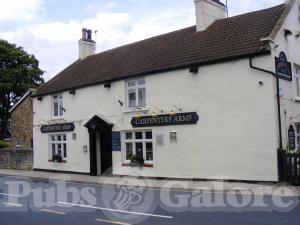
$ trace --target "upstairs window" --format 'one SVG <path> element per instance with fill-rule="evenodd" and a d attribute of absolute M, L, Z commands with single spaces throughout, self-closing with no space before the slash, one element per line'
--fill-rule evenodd
<path fill-rule="evenodd" d="M 62 117 L 63 115 L 63 99 L 62 95 L 56 95 L 52 96 L 52 111 L 53 117 Z"/>
<path fill-rule="evenodd" d="M 145 78 L 139 78 L 141 79 L 136 79 L 127 81 L 127 104 L 129 109 L 137 109 L 146 107 L 146 93 L 145 82 Z"/>
<path fill-rule="evenodd" d="M 296 65 L 295 68 L 295 73 L 296 89 L 296 97 L 299 98 L 300 98 L 300 66 Z"/>

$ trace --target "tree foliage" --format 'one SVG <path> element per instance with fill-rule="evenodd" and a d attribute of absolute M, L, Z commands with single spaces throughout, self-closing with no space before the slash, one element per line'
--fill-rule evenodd
<path fill-rule="evenodd" d="M 42 76 L 43 72 L 39 67 L 39 62 L 34 56 L 29 54 L 24 51 L 22 47 L 18 47 L 14 44 L 9 43 L 6 41 L 0 39 L 0 121 L 0 130 L 5 130 L 9 116 L 9 110 L 12 105 L 16 103 L 27 90 L 31 88 L 36 88 L 40 85 L 44 83 Z"/>

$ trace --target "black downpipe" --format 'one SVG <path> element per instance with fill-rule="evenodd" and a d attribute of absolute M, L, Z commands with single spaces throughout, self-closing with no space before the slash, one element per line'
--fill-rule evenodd
<path fill-rule="evenodd" d="M 267 73 L 268 73 L 272 75 L 276 78 L 277 99 L 278 117 L 279 136 L 279 148 L 280 150 L 283 149 L 282 136 L 282 130 L 281 113 L 280 98 L 280 94 L 279 79 L 275 72 L 270 71 L 260 68 L 253 66 L 252 59 L 254 58 L 250 57 L 249 60 L 250 64 L 250 68 L 261 71 Z"/>

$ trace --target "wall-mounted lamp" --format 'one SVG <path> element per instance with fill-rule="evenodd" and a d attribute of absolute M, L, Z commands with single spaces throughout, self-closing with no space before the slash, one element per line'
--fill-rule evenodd
<path fill-rule="evenodd" d="M 175 110 L 171 110 L 170 114 L 171 116 L 175 116 L 177 114 L 173 111 Z"/>
<path fill-rule="evenodd" d="M 76 90 L 74 89 L 73 89 L 69 91 L 69 94 L 74 95 L 76 94 Z"/>
<path fill-rule="evenodd" d="M 135 114 L 135 118 L 140 118 L 141 116 L 138 112 Z"/>
<path fill-rule="evenodd" d="M 107 89 L 111 88 L 111 83 L 105 83 L 104 86 L 104 88 L 109 88 Z"/>
<path fill-rule="evenodd" d="M 292 31 L 288 29 L 284 29 L 284 33 L 285 37 L 293 35 Z"/>
<path fill-rule="evenodd" d="M 66 110 L 63 106 L 62 108 L 63 112 L 66 112 Z"/>
<path fill-rule="evenodd" d="M 280 46 L 279 45 L 275 43 L 271 43 L 271 48 L 276 49 Z"/>
<path fill-rule="evenodd" d="M 259 81 L 259 85 L 262 86 L 264 85 L 264 82 L 263 81 Z"/>
<path fill-rule="evenodd" d="M 190 73 L 194 74 L 198 74 L 199 68 L 198 66 L 191 66 L 189 70 Z"/>
<path fill-rule="evenodd" d="M 37 99 L 38 101 L 42 101 L 44 99 L 42 97 L 38 97 Z"/>
<path fill-rule="evenodd" d="M 124 104 L 121 100 L 118 100 L 118 102 L 120 105 L 121 106 L 125 105 Z"/>
<path fill-rule="evenodd" d="M 152 114 L 152 117 L 157 117 L 157 115 L 154 111 Z"/>
<path fill-rule="evenodd" d="M 181 112 L 183 109 L 179 107 L 178 107 L 175 105 L 172 106 L 176 109 L 176 110 Z"/>
<path fill-rule="evenodd" d="M 156 110 L 161 113 L 163 113 L 165 112 L 157 107 L 155 107 Z"/>

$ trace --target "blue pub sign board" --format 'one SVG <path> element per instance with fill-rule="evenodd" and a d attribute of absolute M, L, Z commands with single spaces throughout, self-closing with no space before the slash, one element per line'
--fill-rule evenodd
<path fill-rule="evenodd" d="M 112 132 L 112 151 L 121 151 L 121 136 L 120 132 Z"/>
<path fill-rule="evenodd" d="M 284 79 L 290 81 L 292 81 L 292 70 L 291 63 L 287 61 L 287 58 L 284 52 L 280 52 L 279 57 L 275 57 L 276 74 L 279 78 Z"/>
<path fill-rule="evenodd" d="M 178 113 L 174 115 L 167 114 L 163 115 L 152 116 L 134 117 L 132 118 L 131 123 L 133 127 L 146 127 L 165 126 L 186 125 L 188 125 L 197 124 L 199 117 L 196 112 L 189 112 L 187 113 Z"/>

